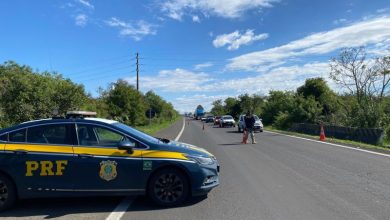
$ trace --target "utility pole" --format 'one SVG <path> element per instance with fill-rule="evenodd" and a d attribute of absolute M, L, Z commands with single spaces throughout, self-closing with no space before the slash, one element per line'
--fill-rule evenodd
<path fill-rule="evenodd" d="M 138 92 L 139 90 L 139 54 L 137 51 L 136 56 L 136 72 L 137 76 L 136 83 L 136 88 Z"/>

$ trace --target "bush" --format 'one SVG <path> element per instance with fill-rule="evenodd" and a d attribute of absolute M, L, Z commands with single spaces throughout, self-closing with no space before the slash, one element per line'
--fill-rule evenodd
<path fill-rule="evenodd" d="M 279 112 L 279 113 L 275 118 L 274 126 L 278 129 L 285 130 L 291 127 L 291 121 L 288 113 L 286 112 Z"/>

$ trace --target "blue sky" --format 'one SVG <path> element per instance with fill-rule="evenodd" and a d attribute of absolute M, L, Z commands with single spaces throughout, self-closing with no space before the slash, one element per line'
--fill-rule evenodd
<path fill-rule="evenodd" d="M 0 62 L 11 60 L 28 65 L 37 70 L 55 71 L 72 80 L 85 86 L 86 91 L 97 97 L 98 87 L 107 88 L 108 84 L 120 78 L 128 80 L 131 84 L 135 85 L 135 55 L 138 51 L 140 58 L 140 87 L 142 92 L 153 90 L 174 105 L 180 112 L 192 111 L 199 103 L 210 109 L 213 100 L 247 93 L 267 94 L 269 90 L 291 90 L 303 84 L 306 78 L 321 76 L 328 79 L 329 69 L 329 59 L 344 47 L 366 46 L 371 57 L 382 56 L 390 53 L 390 4 L 387 0 L 361 1 L 330 0 L 326 1 L 293 0 L 204 0 L 104 1 L 91 0 L 35 1 L 14 0 L 12 1 L 0 1 L 1 12 L 0 17 Z M 336 85 L 329 81 L 331 87 L 337 89 Z"/>

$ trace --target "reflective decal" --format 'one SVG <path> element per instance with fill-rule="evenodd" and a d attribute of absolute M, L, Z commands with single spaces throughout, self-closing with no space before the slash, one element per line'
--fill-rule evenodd
<path fill-rule="evenodd" d="M 39 170 L 39 175 L 42 176 L 62 176 L 65 169 L 69 161 L 65 160 L 59 160 L 57 161 L 26 161 L 26 172 L 25 176 L 33 176 L 35 172 Z"/>
<path fill-rule="evenodd" d="M 108 161 L 104 161 L 100 162 L 100 169 L 99 176 L 104 180 L 109 181 L 115 179 L 117 176 L 117 171 L 116 167 L 118 162 L 112 161 L 106 160 Z"/>
<path fill-rule="evenodd" d="M 143 170 L 152 170 L 152 161 L 143 161 Z"/>

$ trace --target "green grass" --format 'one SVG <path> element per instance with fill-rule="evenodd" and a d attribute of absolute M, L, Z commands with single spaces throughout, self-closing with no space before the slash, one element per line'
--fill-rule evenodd
<path fill-rule="evenodd" d="M 174 120 L 170 121 L 165 121 L 161 123 L 153 123 L 149 126 L 150 125 L 140 126 L 136 126 L 135 128 L 141 131 L 150 135 L 154 135 L 159 131 L 169 127 L 175 123 L 180 120 L 182 120 L 182 117 L 178 117 Z"/>
<path fill-rule="evenodd" d="M 354 146 L 354 147 L 367 149 L 374 150 L 378 150 L 390 152 L 389 144 L 390 144 L 388 141 L 383 143 L 382 146 L 373 145 L 355 141 L 338 139 L 334 138 L 326 137 L 326 142 L 336 143 L 343 144 L 350 146 Z M 265 126 L 265 130 L 273 131 L 285 134 L 293 135 L 301 137 L 309 138 L 310 139 L 319 140 L 319 135 L 317 136 L 305 134 L 294 132 L 282 130 L 277 129 L 271 126 Z"/>

